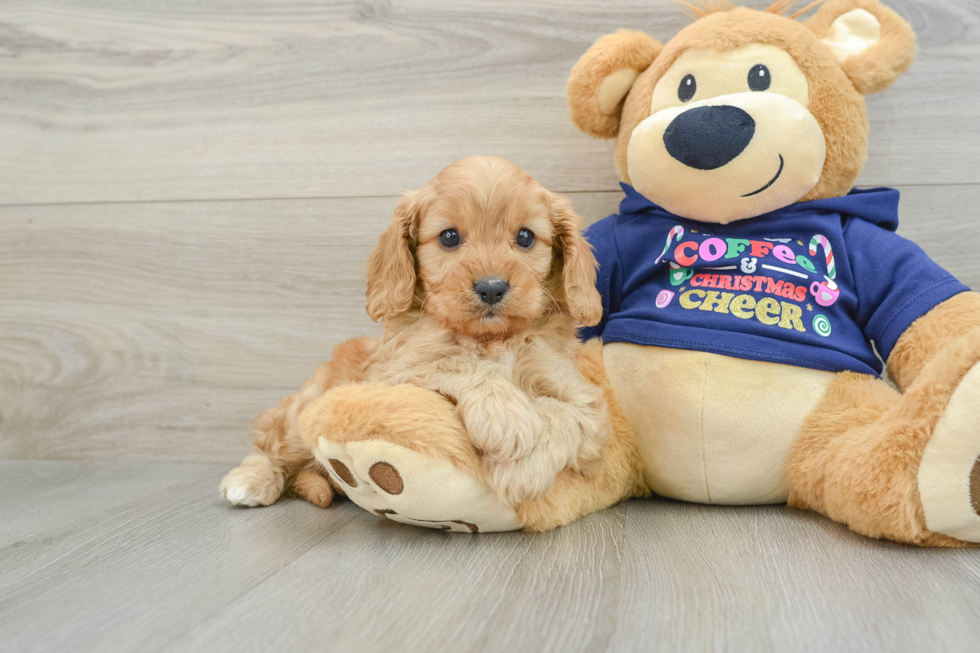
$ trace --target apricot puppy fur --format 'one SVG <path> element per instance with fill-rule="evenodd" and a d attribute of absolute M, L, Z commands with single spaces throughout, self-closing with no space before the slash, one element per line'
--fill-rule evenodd
<path fill-rule="evenodd" d="M 596 325 L 602 314 L 601 298 L 595 289 L 596 261 L 579 231 L 580 220 L 565 199 L 541 187 L 529 174 L 500 157 L 472 157 L 452 163 L 420 190 L 405 195 L 367 264 L 367 313 L 384 324 L 384 335 L 377 341 L 364 338 L 342 343 L 299 392 L 258 417 L 251 433 L 256 451 L 225 477 L 220 488 L 227 499 L 237 505 L 271 505 L 285 490 L 324 507 L 330 504 L 335 490 L 310 452 L 316 443 L 303 441 L 298 416 L 309 403 L 336 385 L 362 381 L 393 385 L 407 383 L 437 391 L 452 401 L 474 444 L 481 452 L 489 481 L 504 502 L 513 505 L 543 496 L 563 468 L 591 474 L 612 433 L 603 391 L 582 377 L 575 364 L 578 325 Z"/>

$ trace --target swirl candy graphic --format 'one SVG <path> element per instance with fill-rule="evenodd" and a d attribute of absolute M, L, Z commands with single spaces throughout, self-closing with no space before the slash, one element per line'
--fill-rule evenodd
<path fill-rule="evenodd" d="M 658 295 L 655 304 L 657 308 L 664 308 L 669 305 L 675 294 L 673 291 L 667 290 L 662 290 Z"/>
<path fill-rule="evenodd" d="M 676 235 L 677 242 L 682 239 L 685 232 L 683 226 L 677 225 L 672 228 L 669 232 L 665 246 L 662 252 L 654 262 L 658 264 L 669 249 Z"/>
<path fill-rule="evenodd" d="M 832 328 L 829 320 L 825 315 L 819 314 L 814 317 L 812 325 L 815 332 L 822 337 L 826 337 L 830 335 Z"/>

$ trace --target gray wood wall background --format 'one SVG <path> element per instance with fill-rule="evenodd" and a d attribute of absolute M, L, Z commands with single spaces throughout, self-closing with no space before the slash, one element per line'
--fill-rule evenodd
<path fill-rule="evenodd" d="M 571 66 L 597 37 L 625 25 L 666 40 L 689 21 L 669 0 L 476 2 L 472 0 L 363 1 L 67 0 L 0 4 L 0 457 L 11 459 L 234 462 L 246 451 L 245 431 L 251 416 L 297 386 L 339 341 L 379 330 L 364 314 L 362 264 L 402 190 L 419 187 L 451 160 L 478 153 L 504 155 L 529 171 L 550 189 L 569 194 L 579 212 L 591 222 L 612 212 L 620 196 L 611 161 L 612 144 L 578 133 L 565 114 L 564 85 Z M 964 0 L 894 0 L 888 3 L 916 27 L 922 51 L 915 65 L 892 89 L 868 99 L 872 126 L 870 158 L 859 184 L 898 186 L 903 192 L 900 230 L 970 285 L 980 286 L 980 122 L 980 3 Z"/>

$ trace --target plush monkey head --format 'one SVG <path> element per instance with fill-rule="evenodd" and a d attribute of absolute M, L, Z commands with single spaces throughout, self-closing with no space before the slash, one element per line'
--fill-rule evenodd
<path fill-rule="evenodd" d="M 615 165 L 620 178 L 656 204 L 679 216 L 706 222 L 725 223 L 757 216 L 796 202 L 846 195 L 866 161 L 868 123 L 863 95 L 885 89 L 909 68 L 916 52 L 914 32 L 904 20 L 875 0 L 829 0 L 805 23 L 795 19 L 813 5 L 785 16 L 796 0 L 779 0 L 765 11 L 732 6 L 727 0 L 694 2 L 697 20 L 663 45 L 643 33 L 625 30 L 600 38 L 575 65 L 568 83 L 567 99 L 572 120 L 583 130 L 599 137 L 616 138 Z"/>

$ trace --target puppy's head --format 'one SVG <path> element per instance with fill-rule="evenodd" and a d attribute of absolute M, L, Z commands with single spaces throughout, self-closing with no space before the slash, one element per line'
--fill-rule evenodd
<path fill-rule="evenodd" d="M 580 324 L 595 325 L 601 317 L 601 300 L 595 288 L 595 260 L 588 244 L 579 233 L 579 219 L 565 199 L 544 189 L 529 174 L 504 159 L 493 157 L 472 157 L 452 163 L 420 190 L 406 194 L 368 262 L 367 310 L 372 319 L 389 321 L 414 307 L 437 319 L 447 328 L 469 337 L 500 337 L 518 333 L 549 312 L 566 311 Z"/>

